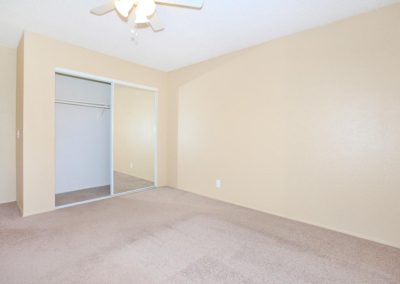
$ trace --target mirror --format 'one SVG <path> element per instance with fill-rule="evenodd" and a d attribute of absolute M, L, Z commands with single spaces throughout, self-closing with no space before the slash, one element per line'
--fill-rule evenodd
<path fill-rule="evenodd" d="M 114 194 L 118 194 L 134 190 L 152 187 L 155 185 L 155 136 L 156 92 L 144 90 L 123 85 L 116 84 L 114 89 L 113 110 L 113 152 L 114 156 L 113 165 L 113 188 Z"/>

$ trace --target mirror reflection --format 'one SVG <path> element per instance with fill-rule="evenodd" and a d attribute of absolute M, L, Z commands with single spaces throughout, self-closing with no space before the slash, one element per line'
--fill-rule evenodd
<path fill-rule="evenodd" d="M 114 93 L 113 130 L 114 140 L 113 138 L 114 158 L 113 164 L 114 170 L 114 194 L 122 193 L 133 190 L 146 188 L 154 186 L 154 169 L 155 165 L 154 161 L 155 139 L 155 92 L 144 90 L 121 85 L 115 85 Z"/>

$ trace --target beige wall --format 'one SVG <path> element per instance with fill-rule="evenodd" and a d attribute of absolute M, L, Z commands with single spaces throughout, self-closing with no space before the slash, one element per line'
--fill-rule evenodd
<path fill-rule="evenodd" d="M 123 173 L 151 181 L 154 181 L 154 141 L 155 93 L 134 88 L 117 85 L 115 87 L 113 104 L 114 108 L 113 112 L 114 118 L 114 170 Z"/>
<path fill-rule="evenodd" d="M 15 138 L 16 94 L 16 50 L 0 46 L 0 158 L 0 203 L 10 202 L 16 200 L 16 193 L 15 150 Z"/>
<path fill-rule="evenodd" d="M 54 108 L 55 68 L 59 67 L 101 76 L 155 87 L 159 89 L 158 136 L 159 153 L 158 174 L 159 185 L 166 185 L 166 133 L 167 95 L 166 91 L 167 77 L 166 73 L 158 71 L 105 55 L 28 32 L 24 37 L 24 45 L 23 120 L 24 133 L 23 156 L 23 216 L 48 211 L 54 209 L 54 199 L 55 175 L 54 171 L 55 161 L 54 151 L 55 147 L 54 138 Z"/>
<path fill-rule="evenodd" d="M 170 108 L 169 167 L 170 184 L 189 191 L 263 211 L 400 247 L 400 153 L 399 149 L 400 141 L 400 4 L 361 16 L 287 37 L 230 55 L 182 69 L 168 75 L 171 95 Z M 222 189 L 216 189 L 214 185 L 217 178 L 222 179 Z"/>

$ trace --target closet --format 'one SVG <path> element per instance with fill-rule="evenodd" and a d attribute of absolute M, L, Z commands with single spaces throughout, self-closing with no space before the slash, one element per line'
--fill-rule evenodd
<path fill-rule="evenodd" d="M 134 191 L 153 188 L 156 184 L 157 154 L 156 124 L 157 94 L 155 89 L 130 83 L 115 81 L 111 79 L 101 79 L 91 75 L 75 76 L 73 71 L 65 73 L 59 72 L 55 73 L 55 143 L 56 147 L 55 176 L 55 207 L 60 208 L 89 201 L 107 198 L 111 196 L 127 194 Z"/>
<path fill-rule="evenodd" d="M 107 196 L 111 195 L 111 96 L 111 84 L 60 74 L 56 74 L 55 103 L 55 113 L 56 171 L 56 206 L 64 205 Z"/>

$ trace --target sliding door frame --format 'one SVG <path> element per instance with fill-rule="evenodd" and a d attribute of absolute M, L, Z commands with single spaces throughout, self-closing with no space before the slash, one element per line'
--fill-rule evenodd
<path fill-rule="evenodd" d="M 156 188 L 158 185 L 158 100 L 159 92 L 158 88 L 126 81 L 118 80 L 69 69 L 56 67 L 54 74 L 59 74 L 71 76 L 79 78 L 97 81 L 111 84 L 111 100 L 110 115 L 111 117 L 110 140 L 110 196 L 102 197 L 69 204 L 55 207 L 58 209 L 87 203 L 135 192 L 139 192 L 150 189 Z M 114 106 L 115 86 L 118 85 L 153 92 L 154 94 L 154 124 L 153 128 L 154 140 L 154 186 L 138 189 L 116 194 L 114 191 Z"/>

